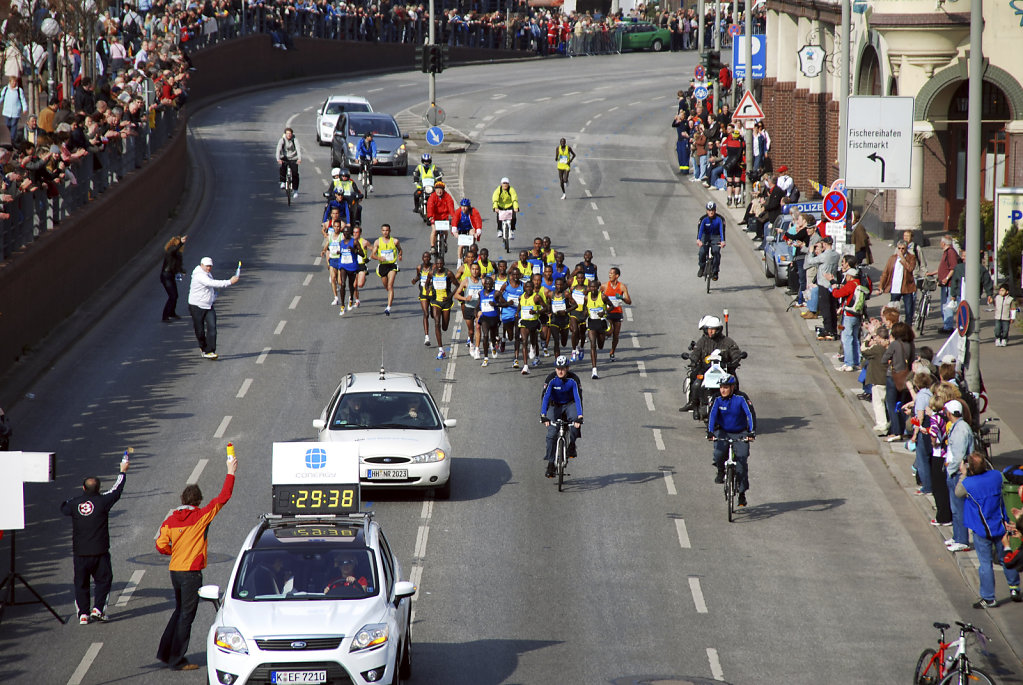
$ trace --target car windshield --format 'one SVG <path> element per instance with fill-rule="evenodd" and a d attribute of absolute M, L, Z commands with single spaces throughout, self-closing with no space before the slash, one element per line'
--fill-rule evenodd
<path fill-rule="evenodd" d="M 286 549 L 253 549 L 246 552 L 235 580 L 232 597 L 244 601 L 340 600 L 365 598 L 378 593 L 373 555 L 367 548 L 337 549 L 333 544 L 329 550 L 323 545 L 313 546 L 304 544 Z"/>
<path fill-rule="evenodd" d="M 354 392 L 343 395 L 338 402 L 330 421 L 330 429 L 335 430 L 362 429 L 395 429 L 436 430 L 441 428 L 441 422 L 432 403 L 426 394 L 409 392 Z"/>
<path fill-rule="evenodd" d="M 363 103 L 349 102 L 329 102 L 324 113 L 328 115 L 337 115 L 343 112 L 366 112 L 370 110 L 367 105 Z"/>
<path fill-rule="evenodd" d="M 382 118 L 360 119 L 352 119 L 349 124 L 349 136 L 361 136 L 367 133 L 372 133 L 377 136 L 400 137 L 398 129 L 394 121 L 390 119 Z"/>

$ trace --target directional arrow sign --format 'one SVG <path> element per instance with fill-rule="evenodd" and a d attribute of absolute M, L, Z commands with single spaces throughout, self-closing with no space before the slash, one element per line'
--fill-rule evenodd
<path fill-rule="evenodd" d="M 736 107 L 732 117 L 733 120 L 750 120 L 763 119 L 765 116 L 763 111 L 753 96 L 751 91 L 746 91 Z"/>
<path fill-rule="evenodd" d="M 440 145 L 443 141 L 444 137 L 443 130 L 438 126 L 433 126 L 427 130 L 426 137 L 426 141 L 432 146 Z"/>
<path fill-rule="evenodd" d="M 910 97 L 888 97 L 854 96 L 849 98 L 846 156 L 847 161 L 846 188 L 867 188 L 888 189 L 909 188 L 912 162 L 914 98 Z"/>

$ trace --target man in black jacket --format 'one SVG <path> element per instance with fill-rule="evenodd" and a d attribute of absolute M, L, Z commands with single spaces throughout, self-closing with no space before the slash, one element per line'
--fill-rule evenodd
<path fill-rule="evenodd" d="M 105 611 L 107 598 L 112 584 L 112 573 L 109 549 L 108 516 L 110 510 L 122 495 L 129 463 L 126 458 L 120 465 L 120 474 L 112 489 L 105 493 L 100 493 L 100 480 L 96 477 L 88 477 L 83 482 L 83 494 L 64 501 L 61 505 L 61 513 L 72 518 L 73 523 L 72 538 L 73 546 L 75 601 L 80 625 L 87 625 L 91 620 L 108 621 Z M 95 600 L 90 613 L 90 582 L 95 581 Z"/>

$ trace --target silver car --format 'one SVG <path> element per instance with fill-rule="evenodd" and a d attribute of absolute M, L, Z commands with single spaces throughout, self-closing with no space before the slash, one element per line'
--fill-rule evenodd
<path fill-rule="evenodd" d="M 372 133 L 377 147 L 377 163 L 374 170 L 393 169 L 400 175 L 406 175 L 408 167 L 408 158 L 405 140 L 408 136 L 402 134 L 394 117 L 388 114 L 361 112 L 344 112 L 339 115 L 333 134 L 331 146 L 331 162 L 333 167 L 347 166 L 352 171 L 358 171 L 359 163 L 356 151 L 360 141 L 366 133 Z"/>

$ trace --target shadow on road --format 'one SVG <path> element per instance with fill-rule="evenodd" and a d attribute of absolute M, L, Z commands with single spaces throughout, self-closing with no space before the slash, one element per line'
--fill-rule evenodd
<path fill-rule="evenodd" d="M 523 640 L 490 639 L 464 643 L 414 643 L 414 669 L 413 678 L 415 682 L 432 683 L 471 683 L 475 685 L 497 685 L 509 682 L 508 678 L 517 670 L 520 656 L 526 653 L 562 643 L 550 640 Z"/>

